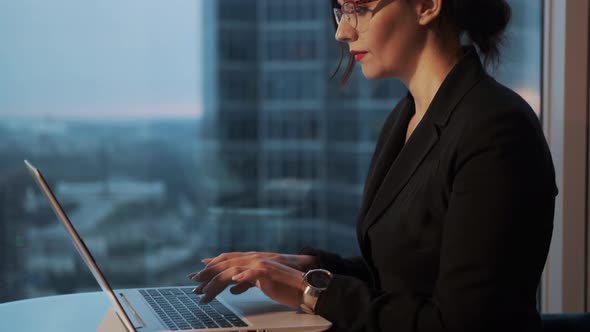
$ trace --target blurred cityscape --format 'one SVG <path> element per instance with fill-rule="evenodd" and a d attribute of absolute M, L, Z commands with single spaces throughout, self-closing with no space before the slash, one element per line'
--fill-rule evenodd
<path fill-rule="evenodd" d="M 0 125 L 0 302 L 46 295 L 99 289 L 22 163 L 27 158 L 42 171 L 111 284 L 117 288 L 184 284 L 186 275 L 200 268 L 200 259 L 228 251 L 266 251 L 295 253 L 304 246 L 315 246 L 335 251 L 345 256 L 358 254 L 355 225 L 368 163 L 383 119 L 406 92 L 400 81 L 364 81 L 358 69 L 346 89 L 328 79 L 339 57 L 328 1 L 222 0 L 202 2 L 200 26 L 203 86 L 203 109 L 199 116 L 175 119 L 153 118 L 130 120 L 93 120 L 60 118 L 6 119 Z M 533 65 L 540 62 L 540 6 L 521 0 L 513 5 L 512 43 L 497 77 L 518 90 L 538 109 L 540 73 Z"/>

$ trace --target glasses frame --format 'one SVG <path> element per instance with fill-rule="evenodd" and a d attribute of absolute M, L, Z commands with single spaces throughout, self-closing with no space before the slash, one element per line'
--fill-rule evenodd
<path fill-rule="evenodd" d="M 340 8 L 333 8 L 333 13 L 335 22 L 337 27 L 339 26 L 343 18 L 347 18 L 346 19 L 349 25 L 355 29 L 357 29 L 358 22 L 357 7 L 359 5 L 378 1 L 380 0 L 347 0 L 349 1 L 344 1 Z M 353 5 L 351 9 L 350 7 L 349 10 L 345 10 L 345 7 Z"/>

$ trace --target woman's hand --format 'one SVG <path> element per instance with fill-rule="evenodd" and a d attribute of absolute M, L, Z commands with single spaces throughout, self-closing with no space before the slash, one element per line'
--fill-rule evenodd
<path fill-rule="evenodd" d="M 317 257 L 308 255 L 292 255 L 264 252 L 235 252 L 231 253 L 224 253 L 216 257 L 201 260 L 207 265 L 214 265 L 227 260 L 245 257 L 250 257 L 251 259 L 264 258 L 269 259 L 298 270 L 304 272 L 314 269 L 319 268 L 319 260 Z"/>
<path fill-rule="evenodd" d="M 277 302 L 293 308 L 299 307 L 303 292 L 303 272 L 298 269 L 279 262 L 277 254 L 261 254 L 255 253 L 239 254 L 234 253 L 230 254 L 224 254 L 209 260 L 207 266 L 200 272 L 189 275 L 190 279 L 202 283 L 193 291 L 198 294 L 203 294 L 202 303 L 209 302 L 230 285 L 237 284 L 229 290 L 234 294 L 240 294 L 252 287 L 256 286 L 266 295 Z M 290 264 L 301 267 L 295 264 L 296 260 L 291 260 Z"/>

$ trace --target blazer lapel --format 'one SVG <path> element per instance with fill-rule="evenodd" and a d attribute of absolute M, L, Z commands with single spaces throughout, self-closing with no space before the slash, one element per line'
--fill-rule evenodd
<path fill-rule="evenodd" d="M 375 167 L 375 173 L 367 183 L 367 195 L 364 202 L 359 227 L 360 237 L 363 241 L 368 230 L 379 218 L 397 197 L 407 183 L 414 172 L 420 165 L 436 143 L 453 110 L 466 93 L 480 80 L 484 77 L 485 73 L 474 47 L 465 47 L 463 57 L 447 76 L 432 101 L 426 113 L 408 141 L 399 152 L 391 155 L 388 159 L 394 159 L 393 163 L 386 163 L 388 156 L 380 156 L 378 160 L 384 160 Z M 399 118 L 391 136 L 394 143 L 387 142 L 383 144 L 394 146 L 401 135 L 405 138 L 408 122 L 400 121 L 403 117 Z M 384 177 L 378 176 L 379 166 L 388 168 Z M 381 153 L 391 153 L 392 149 L 383 148 Z M 409 94 L 411 109 L 413 114 L 413 101 Z"/>
<path fill-rule="evenodd" d="M 396 159 L 389 168 L 378 189 L 362 223 L 361 231 L 364 235 L 368 229 L 395 199 L 408 181 L 415 170 L 421 163 L 431 149 L 438 140 L 438 131 L 433 123 L 425 123 L 426 116 L 415 130 L 410 139 L 399 153 Z M 405 134 L 407 126 L 402 132 Z"/>
<path fill-rule="evenodd" d="M 400 106 L 392 111 L 400 113 L 391 125 L 387 125 L 382 129 L 388 137 L 385 137 L 382 144 L 383 146 L 378 148 L 374 157 L 374 161 L 368 175 L 363 196 L 363 200 L 359 215 L 359 220 L 364 219 L 368 209 L 373 201 L 375 195 L 389 169 L 403 147 L 405 138 L 405 130 L 410 120 L 414 113 L 414 109 L 413 102 L 409 93 L 401 102 Z"/>

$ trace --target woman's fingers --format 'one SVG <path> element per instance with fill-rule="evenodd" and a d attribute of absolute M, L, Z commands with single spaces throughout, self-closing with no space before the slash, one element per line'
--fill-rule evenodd
<path fill-rule="evenodd" d="M 202 292 L 203 288 L 207 285 L 205 284 L 200 284 L 200 285 L 193 289 L 192 292 L 195 294 L 202 294 Z"/>
<path fill-rule="evenodd" d="M 200 261 L 205 264 L 205 268 L 210 265 L 214 265 L 219 262 L 229 259 L 228 257 L 236 257 L 240 255 L 242 253 L 226 253 L 219 256 L 210 258 L 205 258 Z M 196 272 L 195 272 L 188 274 L 187 278 L 194 281 L 197 281 L 200 271 Z"/>
<path fill-rule="evenodd" d="M 231 253 L 223 254 L 211 260 L 207 266 L 199 272 L 189 274 L 190 279 L 201 284 L 192 291 L 197 294 L 205 294 L 204 301 L 209 301 L 222 291 L 229 285 L 241 281 L 231 279 L 234 275 L 238 274 L 236 267 L 240 270 L 253 269 L 260 269 L 257 275 L 260 278 L 267 277 L 261 274 L 270 269 L 278 276 L 284 274 L 287 278 L 278 282 L 294 287 L 297 287 L 301 280 L 296 281 L 292 280 L 293 273 L 289 273 L 293 268 L 283 264 L 275 259 L 278 254 L 268 253 L 248 252 L 250 253 Z M 250 283 L 255 284 L 257 280 L 252 276 L 247 276 Z"/>
<path fill-rule="evenodd" d="M 201 303 L 208 303 L 220 293 L 229 285 L 235 283 L 231 277 L 242 272 L 247 268 L 245 267 L 233 267 L 218 274 L 213 278 L 205 285 L 204 284 L 200 285 L 203 296 L 201 299 Z"/>
<path fill-rule="evenodd" d="M 206 288 L 213 280 L 215 278 L 222 275 L 225 271 L 230 270 L 243 265 L 247 265 L 247 263 L 240 260 L 233 259 L 235 260 L 230 260 L 221 262 L 217 264 L 210 264 L 204 269 L 196 273 L 189 274 L 189 278 L 193 281 L 202 283 L 192 291 L 197 294 L 202 294 Z M 229 275 L 230 281 L 232 275 Z"/>
<path fill-rule="evenodd" d="M 267 278 L 268 274 L 268 270 L 260 269 L 249 269 L 233 276 L 232 279 L 235 282 L 241 283 L 248 282 L 254 284 L 260 279 L 264 279 Z"/>
<path fill-rule="evenodd" d="M 213 265 L 218 264 L 225 261 L 232 260 L 237 258 L 252 257 L 265 258 L 269 259 L 278 260 L 284 255 L 276 253 L 266 252 L 259 252 L 252 251 L 248 252 L 238 252 L 224 253 L 216 257 L 204 259 L 203 262 L 208 265 Z"/>
<path fill-rule="evenodd" d="M 225 261 L 244 256 L 249 256 L 253 254 L 255 254 L 255 252 L 232 252 L 228 253 L 224 253 L 219 255 L 215 257 L 209 258 L 202 260 L 205 264 L 210 265 L 214 265 L 219 263 Z"/>
<path fill-rule="evenodd" d="M 210 267 L 223 268 L 227 268 L 231 266 L 244 265 L 250 264 L 263 259 L 269 259 L 289 266 L 295 268 L 296 262 L 291 262 L 288 256 L 275 253 L 265 252 L 231 252 L 229 253 L 224 253 L 218 256 L 210 258 L 206 258 L 201 261 L 206 264 L 206 268 L 199 272 L 190 273 L 187 277 L 192 280 L 199 282 L 207 281 L 212 277 L 208 272 L 202 273 Z"/>
<path fill-rule="evenodd" d="M 257 268 L 249 268 L 240 273 L 233 276 L 232 281 L 240 283 L 247 282 L 255 284 L 262 279 L 267 279 L 274 282 L 278 282 L 287 286 L 296 288 L 300 288 L 303 280 L 303 273 L 297 270 L 272 261 L 268 261 Z"/>
<path fill-rule="evenodd" d="M 255 268 L 250 268 L 232 277 L 234 282 L 243 283 L 250 283 L 255 284 L 266 295 L 276 301 L 284 305 L 294 308 L 298 307 L 301 301 L 301 297 L 303 292 L 302 285 L 302 272 L 285 266 L 273 261 L 271 265 Z"/>
<path fill-rule="evenodd" d="M 209 263 L 205 268 L 191 277 L 191 280 L 198 282 L 202 282 L 207 283 L 214 277 L 223 271 L 237 266 L 242 266 L 255 265 L 264 260 L 265 260 L 265 257 L 258 253 L 237 255 L 235 253 L 231 253 L 223 259 L 219 260 L 214 260 Z M 220 256 L 227 255 L 224 254 Z M 227 258 L 232 257 L 234 258 Z"/>
<path fill-rule="evenodd" d="M 267 260 L 258 260 L 247 265 L 235 266 L 223 268 L 225 261 L 203 271 L 201 274 L 214 274 L 214 276 L 207 281 L 203 281 L 201 285 L 195 289 L 195 293 L 203 293 L 202 302 L 206 303 L 210 301 L 231 284 L 248 282 L 255 285 L 258 279 L 266 278 L 270 271 L 274 274 L 283 274 L 281 270 L 282 265 L 278 263 Z M 236 276 L 242 276 L 244 279 L 236 279 Z M 241 259 L 234 259 L 237 261 Z"/>
<path fill-rule="evenodd" d="M 255 286 L 259 288 L 268 296 L 278 302 L 293 307 L 299 306 L 302 289 L 302 281 L 303 273 L 298 270 L 282 264 L 272 259 L 264 259 L 246 260 L 242 257 L 211 266 L 202 271 L 201 275 L 208 274 L 213 275 L 194 290 L 202 294 L 201 303 L 208 303 L 230 285 L 235 284 L 230 290 L 232 294 L 240 294 L 246 291 L 251 287 Z M 239 261 L 249 262 L 250 264 L 226 267 L 229 262 L 233 264 Z"/>
<path fill-rule="evenodd" d="M 254 284 L 247 282 L 241 282 L 243 283 L 238 283 L 238 284 L 230 288 L 230 292 L 235 295 L 237 295 L 241 294 L 245 292 L 249 289 L 256 286 Z"/>

